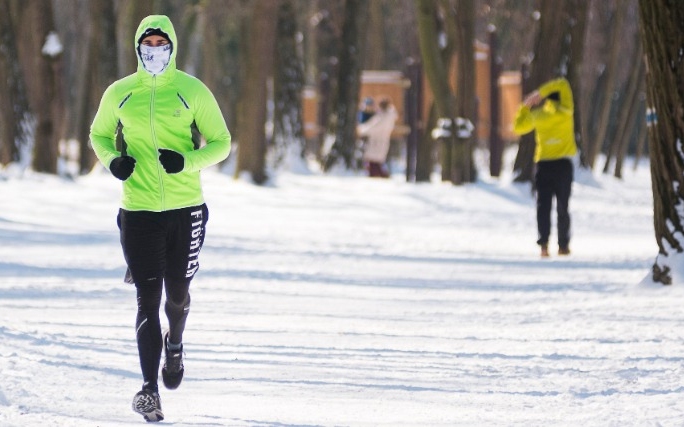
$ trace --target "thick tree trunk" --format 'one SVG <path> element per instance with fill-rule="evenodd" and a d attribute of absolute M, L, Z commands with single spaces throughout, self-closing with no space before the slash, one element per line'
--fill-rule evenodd
<path fill-rule="evenodd" d="M 87 10 L 88 22 L 84 27 L 84 49 L 79 58 L 79 73 L 74 79 L 74 85 L 77 89 L 78 97 L 76 104 L 78 108 L 75 112 L 77 126 L 76 135 L 80 148 L 80 172 L 85 173 L 91 170 L 96 161 L 93 151 L 89 146 L 88 138 L 90 126 L 98 107 L 103 92 L 118 76 L 118 62 L 116 52 L 120 50 L 128 50 L 129 54 L 135 58 L 133 43 L 135 29 L 129 35 L 129 42 L 119 48 L 116 39 L 116 27 L 113 19 L 114 11 L 112 3 L 106 0 L 90 0 L 84 6 Z M 105 45 L 112 48 L 103 49 Z"/>
<path fill-rule="evenodd" d="M 134 38 L 137 27 L 143 18 L 154 13 L 154 2 L 149 1 L 131 0 L 116 0 L 115 4 L 116 24 L 116 42 L 120 47 L 117 51 L 117 78 L 121 78 L 136 71 L 137 61 L 135 54 L 131 52 L 134 47 Z M 108 43 L 107 40 L 101 43 Z"/>
<path fill-rule="evenodd" d="M 684 281 L 684 277 L 675 275 L 681 264 L 684 247 L 684 224 L 681 207 L 684 202 L 684 160 L 680 143 L 684 138 L 684 119 L 681 108 L 684 104 L 684 64 L 681 60 L 681 48 L 684 44 L 684 3 L 665 0 L 639 0 L 642 42 L 647 64 L 647 72 L 646 79 L 648 104 L 657 116 L 657 121 L 649 129 L 649 146 L 651 158 L 651 169 L 654 203 L 654 221 L 655 237 L 660 251 L 653 267 L 653 281 L 665 284 L 670 284 Z"/>
<path fill-rule="evenodd" d="M 570 26 L 569 33 L 571 38 L 570 45 L 570 51 L 568 61 L 567 78 L 573 90 L 573 97 L 575 100 L 575 112 L 574 116 L 575 124 L 575 134 L 576 142 L 580 155 L 580 165 L 586 168 L 586 156 L 584 152 L 587 137 L 588 137 L 585 124 L 587 121 L 585 117 L 586 111 L 579 108 L 585 95 L 582 89 L 582 68 L 585 50 L 587 21 L 592 0 L 568 0 L 566 4 L 566 10 L 569 17 L 568 22 Z"/>
<path fill-rule="evenodd" d="M 433 138 L 432 138 L 430 130 L 434 128 L 437 118 L 436 108 L 433 102 L 429 110 L 428 117 L 423 118 L 423 132 L 421 133 L 417 155 L 416 182 L 429 182 L 432 174 L 435 161 L 436 144 Z"/>
<path fill-rule="evenodd" d="M 572 50 L 572 26 L 575 20 L 568 19 L 569 2 L 573 0 L 565 0 L 559 8 L 558 2 L 539 0 L 538 4 L 540 13 L 539 25 L 533 58 L 529 70 L 529 78 L 523 80 L 523 89 L 525 93 L 535 89 L 545 82 L 559 76 L 568 74 L 568 69 L 574 66 L 569 62 L 573 59 Z M 535 144 L 533 136 L 529 134 L 520 138 L 519 148 L 514 167 L 515 182 L 532 182 L 534 170 L 533 159 Z"/>
<path fill-rule="evenodd" d="M 615 12 L 616 14 L 615 21 L 612 26 L 610 47 L 608 63 L 605 72 L 607 77 L 606 84 L 606 90 L 602 105 L 599 112 L 598 129 L 596 133 L 589 141 L 586 160 L 589 168 L 593 169 L 597 158 L 603 147 L 606 141 L 611 113 L 613 106 L 613 98 L 612 94 L 616 89 L 617 72 L 619 55 L 623 52 L 623 38 L 624 22 L 627 12 L 627 7 L 621 7 L 618 5 Z"/>
<path fill-rule="evenodd" d="M 634 59 L 634 69 L 631 74 L 626 85 L 623 96 L 624 100 L 621 104 L 616 125 L 617 130 L 613 138 L 608 147 L 606 160 L 603 169 L 603 173 L 608 173 L 612 162 L 613 157 L 615 161 L 614 176 L 620 178 L 622 177 L 621 169 L 627 150 L 630 141 L 633 135 L 640 103 L 639 99 L 643 89 L 643 84 L 645 69 L 645 65 L 643 59 L 643 50 L 640 48 L 635 50 Z M 639 40 L 634 41 L 638 44 Z"/>
<path fill-rule="evenodd" d="M 384 23 L 385 19 L 383 8 L 386 2 L 379 0 L 369 1 L 369 12 L 367 36 L 367 40 L 365 48 L 365 52 L 363 61 L 365 70 L 379 70 L 383 69 L 386 48 L 385 37 L 386 32 Z"/>
<path fill-rule="evenodd" d="M 516 182 L 533 182 L 534 168 L 533 158 L 535 147 L 535 138 L 533 133 L 528 133 L 519 138 L 517 155 L 514 161 L 513 169 Z M 523 94 L 528 94 L 533 91 L 536 87 L 531 78 L 528 65 L 524 64 L 521 71 L 521 86 Z"/>
<path fill-rule="evenodd" d="M 457 0 L 455 9 L 456 15 L 456 30 L 457 36 L 456 41 L 458 56 L 458 63 L 456 93 L 456 115 L 475 126 L 477 122 L 477 103 L 475 91 L 475 51 L 474 47 L 475 35 L 475 0 Z M 477 173 L 473 158 L 473 151 L 476 140 L 476 130 L 462 127 L 457 133 L 451 166 L 451 182 L 457 185 L 475 181 Z"/>
<path fill-rule="evenodd" d="M 416 0 L 419 41 L 425 75 L 433 94 L 435 115 L 439 118 L 453 119 L 455 117 L 456 107 L 454 96 L 448 81 L 447 63 L 450 55 L 443 56 L 438 43 L 439 37 L 437 30 L 437 6 L 433 0 Z M 441 155 L 442 165 L 442 180 L 446 181 L 451 180 L 451 149 L 454 143 L 455 136 L 452 130 L 452 135 L 448 138 L 442 138 L 442 151 Z M 425 139 L 429 138 L 436 119 L 427 123 Z"/>
<path fill-rule="evenodd" d="M 0 93 L 4 94 L 0 98 L 0 164 L 5 165 L 9 163 L 21 161 L 20 154 L 20 148 L 28 145 L 32 136 L 32 121 L 28 103 L 28 97 L 22 72 L 19 64 L 15 26 L 16 21 L 13 17 L 10 7 L 10 0 L 0 0 Z"/>
<path fill-rule="evenodd" d="M 247 47 L 244 51 L 243 58 L 245 69 L 243 99 L 240 110 L 237 163 L 236 175 L 244 171 L 249 173 L 256 184 L 263 184 L 268 178 L 266 171 L 266 160 L 267 143 L 265 129 L 265 125 L 267 118 L 267 81 L 272 72 L 274 43 L 276 23 L 276 13 L 279 2 L 273 1 L 254 2 L 254 9 L 248 33 Z"/>
<path fill-rule="evenodd" d="M 285 159 L 294 161 L 297 159 L 287 159 L 289 152 L 300 159 L 304 159 L 305 151 L 305 142 L 303 132 L 302 93 L 304 85 L 303 65 L 297 47 L 297 25 L 294 7 L 291 0 L 283 0 L 278 11 L 278 19 L 275 56 L 274 79 L 274 125 L 273 144 L 275 164 L 280 165 Z"/>
<path fill-rule="evenodd" d="M 333 127 L 330 132 L 336 136 L 330 152 L 325 160 L 324 169 L 329 170 L 341 159 L 344 163 L 346 168 L 351 169 L 354 164 L 354 153 L 356 142 L 356 120 L 357 108 L 360 90 L 360 81 L 368 13 L 369 3 L 364 0 L 346 0 L 339 56 L 339 62 L 335 108 L 335 120 L 330 120 Z"/>
<path fill-rule="evenodd" d="M 58 144 L 61 136 L 63 98 L 61 76 L 61 47 L 52 52 L 51 47 L 57 45 L 48 43 L 50 36 L 57 39 L 51 2 L 17 2 L 17 36 L 19 59 L 26 81 L 30 109 L 35 119 L 35 126 L 32 167 L 36 172 L 57 173 Z"/>

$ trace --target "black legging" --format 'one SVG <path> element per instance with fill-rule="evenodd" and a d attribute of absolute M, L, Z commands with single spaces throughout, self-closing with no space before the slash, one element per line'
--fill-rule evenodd
<path fill-rule="evenodd" d="M 121 232 L 121 243 L 129 269 L 137 290 L 136 336 L 143 379 L 147 386 L 153 388 L 157 388 L 158 374 L 163 342 L 159 312 L 163 289 L 166 295 L 165 311 L 169 324 L 169 340 L 174 343 L 181 343 L 190 304 L 189 286 L 199 266 L 198 257 L 203 244 L 208 213 L 206 205 L 163 212 L 133 211 L 120 210 L 118 221 Z"/>
<path fill-rule="evenodd" d="M 558 238 L 558 244 L 560 248 L 568 248 L 571 236 L 570 227 L 569 201 L 573 179 L 573 165 L 571 159 L 559 159 L 555 160 L 538 162 L 535 178 L 537 197 L 537 207 L 538 245 L 548 245 L 551 228 L 551 210 L 553 198 L 556 197 Z"/>
<path fill-rule="evenodd" d="M 136 318 L 136 337 L 141 368 L 144 382 L 149 386 L 153 387 L 157 385 L 160 360 L 163 347 L 161 325 L 159 311 L 161 303 L 162 289 L 162 280 L 160 279 L 136 286 L 138 310 Z M 190 300 L 189 288 L 190 280 L 184 282 L 186 283 L 166 284 L 166 296 L 165 311 L 169 324 L 169 340 L 174 343 L 181 343 L 187 317 L 189 312 Z"/>

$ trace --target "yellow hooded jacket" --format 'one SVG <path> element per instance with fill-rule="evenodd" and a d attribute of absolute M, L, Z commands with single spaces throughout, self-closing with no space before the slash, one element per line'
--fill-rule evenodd
<path fill-rule="evenodd" d="M 531 109 L 523 104 L 518 111 L 514 120 L 513 130 L 519 136 L 536 130 L 535 136 L 536 144 L 534 159 L 535 162 L 574 157 L 577 151 L 574 133 L 574 104 L 573 97 L 569 82 L 564 77 L 547 82 L 538 89 L 542 99 L 555 92 L 559 93 L 560 101 L 548 99 L 544 101 L 541 107 Z"/>
<path fill-rule="evenodd" d="M 91 127 L 90 138 L 92 146 L 98 158 L 106 168 L 114 158 L 121 155 L 116 146 L 117 131 L 122 134 L 126 147 L 126 153 L 137 160 L 133 174 L 123 182 L 121 208 L 133 211 L 151 211 L 158 212 L 200 205 L 204 200 L 201 186 L 200 171 L 223 160 L 230 154 L 231 137 L 220 109 L 212 93 L 200 80 L 176 69 L 176 58 L 178 47 L 175 30 L 168 17 L 161 15 L 152 15 L 142 20 L 136 32 L 133 42 L 138 58 L 138 67 L 136 72 L 113 83 L 106 89 Z M 170 61 L 164 72 L 153 76 L 144 69 L 138 49 L 139 38 L 149 29 L 158 29 L 168 35 L 172 46 Z M 166 174 L 158 158 L 160 148 L 172 149 L 184 156 L 184 168 L 180 173 Z M 199 139 L 193 136 L 194 128 L 204 137 L 206 144 L 202 146 Z"/>

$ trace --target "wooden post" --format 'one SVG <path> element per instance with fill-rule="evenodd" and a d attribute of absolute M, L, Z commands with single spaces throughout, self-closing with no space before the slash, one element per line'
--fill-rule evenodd
<path fill-rule="evenodd" d="M 501 72 L 501 60 L 498 55 L 498 42 L 496 30 L 492 25 L 489 32 L 489 45 L 490 53 L 489 57 L 490 63 L 490 132 L 489 136 L 490 154 L 490 175 L 493 177 L 499 177 L 501 172 L 503 152 L 503 143 L 500 132 L 501 112 L 501 100 L 499 84 L 499 79 Z"/>
<path fill-rule="evenodd" d="M 420 62 L 410 57 L 407 62 L 406 75 L 410 82 L 410 85 L 406 92 L 405 103 L 405 117 L 406 125 L 410 128 L 406 138 L 406 182 L 414 182 L 416 179 L 416 174 L 418 145 L 421 138 L 423 123 L 421 116 L 421 111 L 423 102 L 422 83 L 422 66 Z"/>

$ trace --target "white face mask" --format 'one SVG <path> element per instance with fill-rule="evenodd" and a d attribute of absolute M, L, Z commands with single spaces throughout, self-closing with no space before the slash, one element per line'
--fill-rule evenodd
<path fill-rule="evenodd" d="M 162 73 L 166 68 L 170 60 L 172 44 L 154 47 L 140 44 L 142 45 L 139 46 L 141 59 L 144 67 L 150 74 L 155 75 Z"/>

